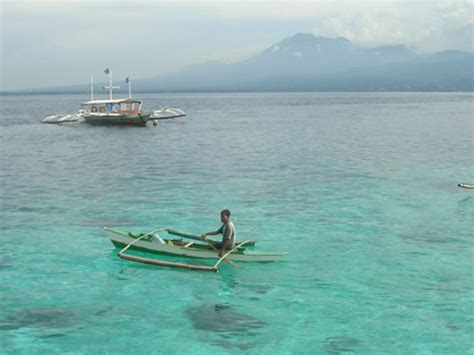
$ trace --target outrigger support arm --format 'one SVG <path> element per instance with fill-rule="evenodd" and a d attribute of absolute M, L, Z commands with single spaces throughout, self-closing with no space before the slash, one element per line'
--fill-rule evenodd
<path fill-rule="evenodd" d="M 125 246 L 118 254 L 119 256 L 125 252 L 129 247 L 145 237 L 149 236 L 154 233 L 169 229 L 166 227 L 161 227 L 157 229 L 147 233 L 134 240 Z"/>
<path fill-rule="evenodd" d="M 218 254 L 219 254 L 219 250 L 206 238 L 204 238 L 204 240 L 209 246 L 210 247 Z M 238 269 L 242 268 L 236 263 L 228 259 L 224 259 L 225 262 L 234 267 Z"/>
<path fill-rule="evenodd" d="M 249 240 L 248 240 L 243 242 L 242 242 L 238 244 L 232 249 L 223 255 L 217 262 L 213 267 L 213 268 L 217 268 L 220 263 L 228 256 L 235 251 L 240 247 L 253 241 Z"/>

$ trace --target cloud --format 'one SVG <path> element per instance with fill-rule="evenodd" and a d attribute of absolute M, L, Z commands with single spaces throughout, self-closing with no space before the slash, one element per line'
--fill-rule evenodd
<path fill-rule="evenodd" d="M 472 27 L 474 5 L 468 1 L 450 1 L 436 2 L 417 1 L 413 2 L 396 2 L 382 4 L 378 3 L 363 2 L 349 11 L 342 11 L 335 13 L 328 13 L 326 17 L 323 17 L 313 29 L 314 34 L 333 37 L 338 36 L 343 36 L 354 42 L 362 45 L 405 44 L 423 51 L 435 51 L 447 49 L 473 50 L 472 33 L 467 29 Z"/>
<path fill-rule="evenodd" d="M 454 49 L 472 50 L 472 32 L 473 4 L 468 1 L 368 1 L 317 1 L 301 2 L 249 1 L 191 2 L 187 1 L 75 0 L 3 0 L 1 8 L 1 67 L 2 89 L 27 87 L 72 84 L 81 81 L 95 71 L 100 73 L 104 65 L 113 67 L 114 71 L 139 77 L 150 77 L 178 70 L 184 66 L 212 59 L 230 62 L 248 57 L 297 32 L 312 32 L 317 35 L 334 37 L 345 36 L 360 45 L 405 44 L 423 51 Z"/>

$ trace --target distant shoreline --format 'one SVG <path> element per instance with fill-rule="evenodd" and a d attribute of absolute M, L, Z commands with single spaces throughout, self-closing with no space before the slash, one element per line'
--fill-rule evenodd
<path fill-rule="evenodd" d="M 237 94 L 242 93 L 474 93 L 474 90 L 328 90 L 326 91 L 322 90 L 318 91 L 310 90 L 306 91 L 300 90 L 284 90 L 286 91 L 278 90 L 273 91 L 267 90 L 212 90 L 200 91 L 196 90 L 176 91 L 171 91 L 148 90 L 144 91 L 140 91 L 134 92 L 134 96 L 142 94 L 210 94 L 227 93 L 225 94 L 233 93 Z M 0 92 L 0 96 L 33 96 L 52 95 L 50 96 L 59 95 L 81 95 L 88 96 L 89 92 L 68 91 L 58 92 L 60 91 L 48 92 L 26 92 Z M 121 92 L 116 92 L 116 94 L 121 94 L 125 95 L 128 94 L 125 91 Z"/>

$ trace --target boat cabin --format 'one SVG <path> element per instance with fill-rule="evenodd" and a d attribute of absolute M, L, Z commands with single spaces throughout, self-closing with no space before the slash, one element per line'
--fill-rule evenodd
<path fill-rule="evenodd" d="M 136 100 L 127 98 L 127 99 L 98 100 L 94 100 L 83 103 L 82 106 L 88 106 L 88 111 L 92 113 L 103 113 L 126 114 L 138 114 L 141 112 L 142 102 L 141 100 Z"/>

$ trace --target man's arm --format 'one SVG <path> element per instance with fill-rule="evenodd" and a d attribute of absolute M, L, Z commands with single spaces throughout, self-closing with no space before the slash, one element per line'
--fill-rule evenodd
<path fill-rule="evenodd" d="M 205 236 L 212 235 L 217 235 L 222 233 L 222 226 L 220 229 L 213 231 L 208 232 L 201 235 L 200 239 L 203 240 L 207 237 Z"/>

